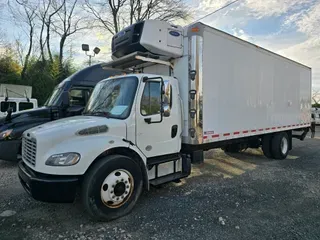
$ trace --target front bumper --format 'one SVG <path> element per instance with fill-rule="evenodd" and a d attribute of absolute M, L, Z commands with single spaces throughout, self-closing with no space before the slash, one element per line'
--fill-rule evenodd
<path fill-rule="evenodd" d="M 17 139 L 19 140 L 1 140 L 0 143 L 0 160 L 11 161 L 17 161 L 18 159 L 18 153 L 20 152 L 21 144 L 21 139 Z"/>
<path fill-rule="evenodd" d="M 30 168 L 24 163 L 21 160 L 18 165 L 18 173 L 20 181 L 25 190 L 36 200 L 47 202 L 62 203 L 69 203 L 74 201 L 76 194 L 77 188 L 79 181 L 79 177 L 75 176 L 60 176 L 43 174 L 36 172 Z"/>

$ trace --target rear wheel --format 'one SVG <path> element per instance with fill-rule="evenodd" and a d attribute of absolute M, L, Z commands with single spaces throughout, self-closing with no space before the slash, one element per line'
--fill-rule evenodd
<path fill-rule="evenodd" d="M 273 155 L 275 159 L 282 160 L 286 158 L 288 154 L 289 150 L 289 138 L 287 133 L 285 132 L 279 132 L 281 133 L 276 133 L 272 139 L 271 150 L 272 148 L 272 155 Z"/>
<path fill-rule="evenodd" d="M 265 156 L 266 157 L 270 159 L 274 158 L 273 157 L 271 146 L 272 140 L 273 135 L 269 134 L 268 135 L 264 135 L 262 139 L 262 149 Z"/>
<path fill-rule="evenodd" d="M 109 221 L 123 216 L 127 214 L 132 210 L 142 191 L 143 185 L 143 179 L 141 170 L 138 164 L 128 157 L 119 155 L 112 155 L 104 158 L 100 160 L 86 173 L 82 188 L 81 198 L 86 209 L 92 217 L 98 220 L 102 220 Z"/>

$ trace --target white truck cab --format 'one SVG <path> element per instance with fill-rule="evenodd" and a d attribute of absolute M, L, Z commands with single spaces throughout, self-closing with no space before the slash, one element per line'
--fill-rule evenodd
<path fill-rule="evenodd" d="M 81 182 L 89 188 L 84 190 L 89 198 L 93 194 L 98 194 L 97 203 L 86 201 L 85 204 L 91 212 L 103 203 L 111 211 L 105 212 L 101 211 L 92 213 L 98 218 L 112 219 L 120 215 L 115 210 L 125 204 L 132 204 L 140 194 L 143 186 L 148 189 L 149 183 L 157 185 L 169 181 L 180 179 L 189 175 L 190 171 L 190 164 L 183 163 L 180 153 L 182 125 L 181 102 L 177 78 L 150 74 L 128 74 L 109 78 L 98 83 L 94 90 L 85 110 L 81 116 L 62 119 L 44 124 L 26 131 L 23 136 L 22 147 L 23 163 L 20 163 L 20 179 L 24 186 L 32 195 L 36 199 L 45 201 L 64 202 L 73 201 L 77 183 Z M 37 188 L 32 186 L 37 173 L 46 174 L 49 178 L 43 183 L 37 182 Z M 99 184 L 92 185 L 93 181 L 99 181 Z M 130 194 L 134 194 L 135 198 L 129 198 Z M 98 159 L 104 159 L 101 163 Z M 102 162 L 106 164 L 104 169 Z M 88 171 L 93 173 L 87 175 Z M 101 173 L 103 177 L 99 177 Z"/>
<path fill-rule="evenodd" d="M 147 20 L 130 26 L 114 36 L 112 42 L 113 60 L 104 66 L 129 73 L 104 79 L 96 85 L 82 115 L 50 122 L 25 131 L 23 135 L 22 148 L 22 160 L 19 164 L 19 177 L 24 188 L 34 199 L 50 202 L 73 202 L 79 185 L 81 190 L 81 198 L 86 209 L 92 217 L 101 220 L 110 220 L 123 216 L 132 210 L 143 189 L 149 189 L 149 185 L 157 185 L 187 177 L 191 171 L 191 163 L 203 162 L 203 151 L 215 148 L 222 148 L 226 151 L 238 151 L 244 148 L 261 146 L 266 157 L 274 159 L 285 159 L 292 147 L 292 138 L 297 137 L 303 140 L 310 126 L 311 106 L 311 72 L 310 68 L 275 54 L 200 23 L 183 28 L 166 22 L 151 20 Z M 295 136 L 293 131 L 303 133 Z M 234 121 L 235 112 L 239 118 Z"/>
<path fill-rule="evenodd" d="M 38 104 L 37 99 L 32 99 L 34 98 L 29 99 L 23 98 L 10 98 L 0 97 L 0 118 L 4 117 L 8 115 L 8 111 L 11 107 L 12 111 L 12 113 L 15 113 L 36 108 L 38 108 Z"/>
<path fill-rule="evenodd" d="M 5 117 L 8 115 L 8 109 L 11 113 L 15 113 L 31 109 L 38 108 L 38 103 L 37 99 L 32 98 L 32 87 L 30 86 L 11 84 L 0 84 L 0 118 Z"/>

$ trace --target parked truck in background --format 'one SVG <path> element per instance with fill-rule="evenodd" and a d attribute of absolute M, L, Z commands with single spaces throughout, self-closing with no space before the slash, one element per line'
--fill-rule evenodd
<path fill-rule="evenodd" d="M 305 66 L 201 23 L 196 23 L 183 28 L 166 22 L 151 20 L 147 20 L 131 26 L 116 34 L 112 41 L 113 61 L 105 65 L 109 67 L 133 72 L 130 74 L 111 77 L 98 83 L 93 92 L 82 116 L 67 118 L 52 122 L 27 130 L 23 135 L 22 160 L 19 164 L 19 177 L 24 188 L 37 200 L 52 202 L 73 202 L 79 185 L 81 190 L 81 198 L 85 207 L 92 217 L 101 220 L 110 220 L 123 216 L 132 210 L 143 189 L 149 189 L 149 185 L 157 185 L 187 177 L 191 171 L 191 163 L 203 162 L 203 151 L 215 148 L 222 148 L 228 151 L 236 151 L 246 147 L 261 147 L 266 157 L 276 159 L 285 159 L 292 148 L 292 138 L 296 137 L 303 140 L 310 126 L 311 106 L 311 69 Z"/>
<path fill-rule="evenodd" d="M 37 99 L 32 98 L 32 87 L 30 86 L 21 85 L 9 84 L 0 84 L 0 118 L 7 116 L 9 108 L 11 112 L 11 113 L 15 113 L 26 110 L 36 108 L 38 107 L 38 104 Z"/>
<path fill-rule="evenodd" d="M 6 102 L 4 97 L 1 103 L 1 112 L 3 110 L 7 111 L 7 107 L 10 106 L 14 109 L 12 115 L 0 118 L 0 160 L 12 161 L 16 161 L 21 158 L 22 133 L 28 129 L 42 124 L 51 121 L 70 116 L 80 115 L 84 109 L 91 93 L 94 87 L 99 81 L 108 77 L 119 73 L 119 71 L 105 67 L 103 63 L 87 67 L 75 73 L 56 86 L 48 98 L 43 107 L 37 108 L 37 102 L 30 98 L 31 96 L 31 89 L 26 89 L 27 97 L 31 99 L 28 103 L 27 98 L 19 98 L 19 101 L 13 100 L 17 98 L 8 97 Z M 28 104 L 34 104 L 32 109 L 24 111 L 14 111 Z M 11 86 L 12 91 L 4 90 L 4 92 L 19 93 L 20 95 L 26 91 L 18 91 L 17 87 L 13 91 Z M 8 89 L 8 87 L 2 87 L 1 83 L 1 89 Z"/>
<path fill-rule="evenodd" d="M 316 125 L 320 125 L 320 109 L 318 108 L 312 108 L 311 110 L 312 116 L 314 119 Z"/>

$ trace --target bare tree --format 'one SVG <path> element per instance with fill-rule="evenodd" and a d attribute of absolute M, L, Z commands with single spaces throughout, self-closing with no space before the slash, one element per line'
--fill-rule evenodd
<path fill-rule="evenodd" d="M 314 103 L 314 104 L 319 105 L 320 99 L 320 90 L 314 89 L 312 92 L 312 99 Z"/>
<path fill-rule="evenodd" d="M 24 58 L 22 71 L 21 74 L 21 78 L 25 80 L 25 76 L 27 68 L 29 63 L 29 59 L 31 55 L 33 46 L 33 42 L 35 29 L 35 25 L 36 11 L 38 5 L 34 2 L 30 1 L 16 0 L 14 5 L 12 5 L 12 1 L 8 1 L 8 5 L 12 15 L 15 21 L 22 24 L 22 28 L 23 30 L 27 29 L 26 33 L 28 37 L 29 41 L 26 54 Z"/>
<path fill-rule="evenodd" d="M 89 27 L 89 24 L 85 17 L 80 14 L 80 13 L 76 11 L 79 5 L 78 0 L 71 1 L 63 1 L 62 7 L 59 10 L 56 5 L 55 8 L 57 10 L 55 20 L 51 22 L 53 31 L 60 36 L 59 49 L 59 63 L 62 68 L 64 48 L 67 38 Z"/>
<path fill-rule="evenodd" d="M 167 21 L 172 21 L 182 19 L 186 20 L 189 16 L 189 12 L 184 0 L 107 0 L 103 1 L 95 0 L 85 0 L 84 9 L 93 16 L 93 17 L 100 25 L 102 27 L 112 34 L 119 32 L 125 25 L 130 25 L 136 22 L 142 21 L 148 19 L 155 19 Z"/>
<path fill-rule="evenodd" d="M 47 20 L 47 18 L 48 12 L 51 6 L 52 0 L 47 0 L 49 1 L 43 0 L 42 1 L 42 9 L 40 6 L 39 15 L 40 16 L 38 16 L 41 22 L 41 27 L 39 37 L 40 55 L 41 58 L 43 63 L 45 63 L 45 56 L 44 51 L 45 43 L 43 39 L 43 34 Z"/>

